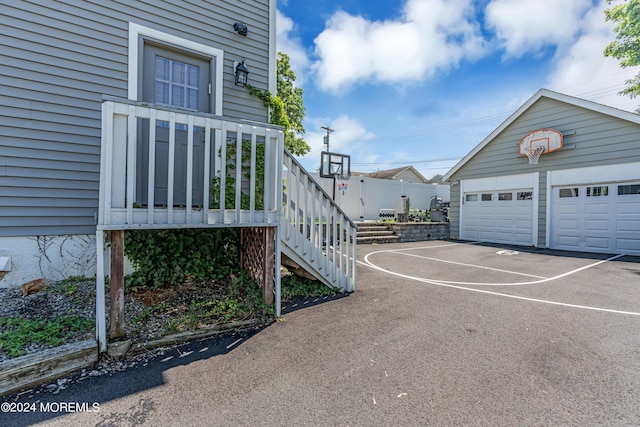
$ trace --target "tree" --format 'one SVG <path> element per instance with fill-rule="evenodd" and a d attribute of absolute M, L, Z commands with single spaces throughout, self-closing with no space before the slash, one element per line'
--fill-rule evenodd
<path fill-rule="evenodd" d="M 427 180 L 427 183 L 441 183 L 442 181 L 443 175 L 439 174 L 435 174 L 431 179 Z"/>
<path fill-rule="evenodd" d="M 268 90 L 263 91 L 247 84 L 250 93 L 258 97 L 263 101 L 264 105 L 270 109 L 270 123 L 284 127 L 284 146 L 295 155 L 305 155 L 310 151 L 310 147 L 302 137 L 305 132 L 302 122 L 305 114 L 305 109 L 302 96 L 304 91 L 300 88 L 294 86 L 296 78 L 295 74 L 290 66 L 290 60 L 289 56 L 279 51 L 277 61 L 276 96 L 272 95 Z"/>
<path fill-rule="evenodd" d="M 629 0 L 622 4 L 617 5 L 605 10 L 606 21 L 611 21 L 617 24 L 614 30 L 617 34 L 616 41 L 611 42 L 606 48 L 604 52 L 604 56 L 613 57 L 620 60 L 620 64 L 623 68 L 640 65 L 640 0 Z M 626 81 L 627 87 L 619 93 L 633 97 L 640 95 L 640 72 L 631 79 Z M 611 4 L 613 0 L 607 0 L 607 3 Z"/>

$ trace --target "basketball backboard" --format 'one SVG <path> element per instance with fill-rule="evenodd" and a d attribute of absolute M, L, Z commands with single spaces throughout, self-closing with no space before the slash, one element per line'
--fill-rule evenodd
<path fill-rule="evenodd" d="M 339 175 L 350 175 L 350 156 L 348 155 L 324 151 L 322 151 L 321 154 L 320 176 L 324 178 L 332 178 Z"/>
<path fill-rule="evenodd" d="M 528 156 L 537 151 L 542 151 L 541 155 L 561 149 L 563 142 L 563 136 L 561 132 L 553 129 L 542 129 L 531 132 L 521 139 L 519 143 L 519 153 L 523 156 Z"/>

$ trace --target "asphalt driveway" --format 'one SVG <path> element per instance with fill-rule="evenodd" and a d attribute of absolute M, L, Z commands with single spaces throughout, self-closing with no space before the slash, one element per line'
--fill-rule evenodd
<path fill-rule="evenodd" d="M 287 314 L 278 322 L 253 335 L 201 343 L 178 349 L 145 367 L 79 383 L 56 395 L 19 397 L 18 401 L 99 403 L 99 410 L 60 414 L 0 414 L 0 425 L 24 425 L 40 420 L 45 425 L 87 425 L 330 426 L 434 426 L 640 425 L 640 263 L 638 258 L 556 252 L 454 242 L 419 242 L 358 247 L 358 290 L 350 296 Z M 214 347 L 220 349 L 215 356 L 209 354 Z"/>

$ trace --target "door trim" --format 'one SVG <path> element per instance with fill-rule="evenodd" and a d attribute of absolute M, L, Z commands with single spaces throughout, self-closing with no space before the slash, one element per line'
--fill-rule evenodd
<path fill-rule="evenodd" d="M 130 22 L 129 23 L 128 58 L 128 99 L 138 101 L 139 93 L 139 86 L 138 81 L 140 66 L 140 46 L 139 41 L 140 37 L 150 37 L 158 41 L 165 42 L 175 46 L 181 47 L 215 58 L 215 91 L 215 96 L 213 100 L 212 113 L 218 115 L 223 115 L 223 104 L 222 100 L 223 88 L 223 74 L 224 52 L 223 50 L 202 44 Z"/>

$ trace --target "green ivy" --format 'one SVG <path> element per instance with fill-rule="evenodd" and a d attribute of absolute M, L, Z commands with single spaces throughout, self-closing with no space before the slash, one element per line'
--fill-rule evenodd
<path fill-rule="evenodd" d="M 225 203 L 225 209 L 235 209 L 236 187 L 236 166 L 238 158 L 236 140 L 227 140 L 226 155 Z M 256 144 L 256 151 L 255 182 L 255 210 L 264 210 L 265 149 L 264 144 Z M 251 141 L 247 140 L 243 140 L 241 145 L 242 149 L 240 156 L 240 160 L 243 171 L 242 176 L 248 183 L 251 178 L 251 171 L 250 167 L 251 155 Z M 219 209 L 221 196 L 221 177 L 217 176 L 212 179 L 210 209 Z M 250 195 L 241 191 L 241 209 L 246 210 L 250 209 Z"/>
<path fill-rule="evenodd" d="M 125 284 L 128 288 L 149 287 L 156 289 L 181 284 L 189 277 L 202 279 L 209 278 L 217 279 L 229 276 L 232 272 L 237 271 L 239 264 L 239 229 L 225 228 L 223 229 L 178 229 L 156 230 L 134 230 L 125 232 L 125 254 L 131 261 L 137 271 L 126 278 Z"/>
<path fill-rule="evenodd" d="M 287 276 L 281 278 L 281 298 L 286 301 L 296 297 L 314 297 L 319 296 L 332 295 L 338 292 L 337 288 L 331 288 L 318 281 L 315 281 L 295 275 Z"/>

